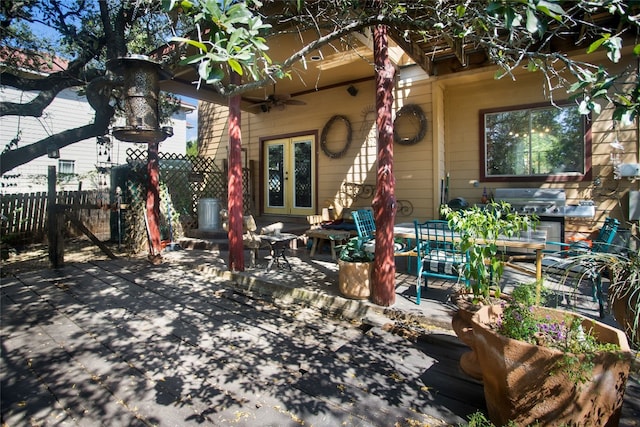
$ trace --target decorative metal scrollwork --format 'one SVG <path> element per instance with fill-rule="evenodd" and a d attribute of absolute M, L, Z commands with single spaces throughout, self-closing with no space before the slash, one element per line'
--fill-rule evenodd
<path fill-rule="evenodd" d="M 397 208 L 397 214 L 401 216 L 408 216 L 412 215 L 413 211 L 413 206 L 411 202 L 407 200 L 396 200 Z"/>
<path fill-rule="evenodd" d="M 342 186 L 343 187 L 342 192 L 354 200 L 361 198 L 368 199 L 372 197 L 374 193 L 375 187 L 374 185 L 366 184 L 362 184 L 350 182 L 344 182 Z"/>

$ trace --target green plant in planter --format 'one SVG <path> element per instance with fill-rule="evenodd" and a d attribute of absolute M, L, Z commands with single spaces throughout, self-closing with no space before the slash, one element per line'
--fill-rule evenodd
<path fill-rule="evenodd" d="M 558 363 L 558 369 L 563 369 L 574 382 L 585 382 L 589 377 L 590 370 L 594 367 L 592 361 L 597 352 L 613 352 L 621 350 L 619 346 L 608 343 L 599 343 L 590 330 L 584 328 L 581 319 L 569 316 L 561 319 L 541 315 L 537 313 L 534 306 L 537 298 L 538 288 L 537 283 L 520 285 L 514 289 L 511 295 L 512 299 L 510 303 L 504 307 L 501 320 L 494 325 L 495 329 L 501 334 L 507 337 L 537 345 L 542 345 L 563 351 L 567 356 Z M 581 354 L 586 356 L 582 363 L 573 359 L 575 354 Z"/>
<path fill-rule="evenodd" d="M 372 252 L 366 251 L 362 242 L 358 237 L 354 237 L 349 239 L 346 244 L 338 246 L 339 250 L 338 256 L 340 260 L 347 262 L 370 262 L 374 260 L 374 255 Z"/>
<path fill-rule="evenodd" d="M 640 247 L 636 251 L 629 251 L 628 255 L 616 254 L 609 254 L 609 260 L 607 264 L 610 272 L 610 282 L 608 290 L 608 297 L 610 304 L 613 308 L 616 319 L 623 327 L 632 344 L 635 348 L 640 350 Z"/>
<path fill-rule="evenodd" d="M 538 297 L 538 283 L 528 285 L 525 303 L 512 301 L 508 304 L 486 305 L 479 309 L 471 319 L 475 339 L 474 348 L 484 384 L 484 391 L 489 417 L 495 425 L 504 425 L 512 419 L 516 425 L 530 425 L 534 422 L 540 422 L 544 425 L 609 425 L 608 420 L 613 420 L 620 409 L 633 356 L 622 331 L 575 313 L 543 307 L 528 305 Z"/>
<path fill-rule="evenodd" d="M 607 299 L 615 317 L 632 344 L 636 349 L 640 349 L 640 246 L 633 250 L 616 250 L 605 253 L 601 252 L 588 252 L 573 257 L 573 261 L 566 267 L 569 272 L 573 266 L 589 265 L 599 270 L 598 273 L 609 277 L 609 285 L 607 291 Z M 632 235 L 635 240 L 639 238 Z"/>
<path fill-rule="evenodd" d="M 513 237 L 524 231 L 534 228 L 540 220 L 534 215 L 530 216 L 520 215 L 512 210 L 510 204 L 505 202 L 491 202 L 483 208 L 475 206 L 465 210 L 454 210 L 447 206 L 443 206 L 441 212 L 448 222 L 450 227 L 460 235 L 460 251 L 469 253 L 469 268 L 464 270 L 466 278 L 471 280 L 472 291 L 477 298 L 488 298 L 492 289 L 498 297 L 500 293 L 499 281 L 503 274 L 504 268 L 499 249 L 495 241 L 502 237 Z"/>

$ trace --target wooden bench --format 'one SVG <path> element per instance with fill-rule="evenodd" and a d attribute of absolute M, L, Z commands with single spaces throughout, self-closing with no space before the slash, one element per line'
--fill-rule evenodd
<path fill-rule="evenodd" d="M 314 256 L 318 248 L 322 241 L 326 240 L 330 242 L 332 259 L 337 259 L 335 248 L 335 242 L 342 242 L 348 239 L 351 234 L 349 231 L 325 229 L 312 229 L 306 231 L 305 235 L 312 240 L 312 244 L 310 252 L 310 256 Z"/>

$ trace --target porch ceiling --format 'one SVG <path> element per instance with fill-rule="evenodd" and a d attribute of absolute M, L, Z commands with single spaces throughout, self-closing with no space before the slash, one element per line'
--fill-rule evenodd
<path fill-rule="evenodd" d="M 279 79 L 269 86 L 242 94 L 241 109 L 251 112 L 258 112 L 261 103 L 272 96 L 294 99 L 299 96 L 341 85 L 347 85 L 374 78 L 373 55 L 373 37 L 371 31 L 364 31 L 322 47 L 294 65 L 290 71 L 290 78 Z M 445 75 L 485 67 L 491 64 L 484 48 L 466 42 L 445 37 L 426 38 L 417 32 L 401 32 L 389 27 L 389 54 L 392 61 L 398 66 L 416 63 L 429 75 Z M 194 98 L 226 105 L 228 100 L 204 83 L 197 87 L 198 74 L 195 67 L 176 67 L 172 69 L 174 79 L 161 82 L 161 89 Z M 302 48 L 305 44 L 318 38 L 316 31 L 303 33 L 284 31 L 268 40 L 269 55 L 275 63 L 281 62 Z M 582 30 L 560 38 L 553 38 L 548 47 L 551 51 L 568 52 L 573 51 L 588 42 Z M 618 28 L 622 25 L 619 19 L 606 13 L 584 17 L 600 25 Z"/>
<path fill-rule="evenodd" d="M 271 96 L 283 97 L 290 99 L 325 89 L 374 79 L 373 52 L 373 38 L 371 33 L 366 32 L 322 47 L 294 65 L 290 70 L 290 78 L 279 79 L 271 85 L 242 94 L 242 109 L 251 112 L 259 112 L 260 104 Z M 416 41 L 407 41 L 396 33 L 392 33 L 389 42 L 389 54 L 392 61 L 398 66 L 416 63 L 428 72 L 433 72 L 435 64 L 443 60 L 447 65 L 447 70 L 464 69 L 453 52 L 453 47 L 446 44 L 421 44 Z M 176 66 L 171 69 L 174 75 L 173 79 L 161 82 L 161 89 L 182 95 L 214 103 L 227 104 L 228 99 L 220 95 L 211 87 L 203 83 L 198 87 L 197 83 L 198 77 L 196 68 L 191 66 Z M 276 63 L 281 62 L 303 47 L 316 33 L 299 34 L 277 35 L 267 41 L 270 47 L 269 55 Z"/>

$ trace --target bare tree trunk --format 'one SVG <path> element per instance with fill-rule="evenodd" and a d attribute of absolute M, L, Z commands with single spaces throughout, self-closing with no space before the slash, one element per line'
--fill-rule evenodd
<path fill-rule="evenodd" d="M 229 266 L 231 271 L 244 271 L 245 267 L 244 262 L 243 237 L 243 204 L 242 181 L 241 146 L 241 124 L 240 95 L 230 97 L 229 104 L 229 161 L 228 184 L 228 202 L 229 224 L 228 236 L 229 242 Z M 241 76 L 232 71 L 231 74 L 231 83 L 239 85 L 241 81 Z"/>
<path fill-rule="evenodd" d="M 396 205 L 395 192 L 395 179 L 393 171 L 393 123 L 392 119 L 393 89 L 395 70 L 388 56 L 387 26 L 377 25 L 374 29 L 374 60 L 376 71 L 376 95 L 377 125 L 378 131 L 376 193 L 373 200 L 374 217 L 376 226 L 376 234 L 375 257 L 372 275 L 372 302 L 382 306 L 391 306 L 395 301 L 395 281 L 394 240 L 393 230 L 394 226 Z"/>

